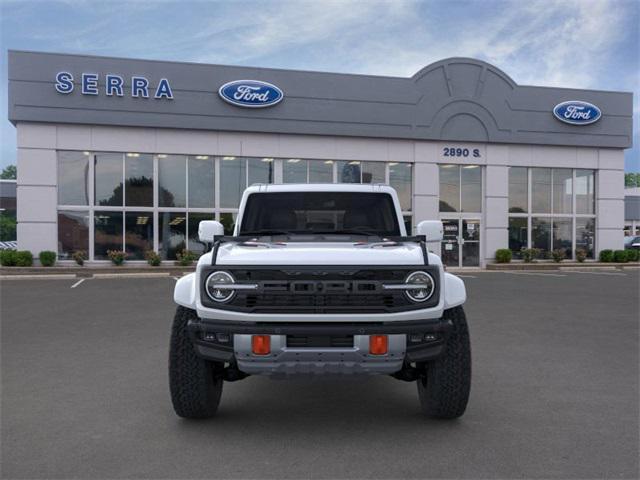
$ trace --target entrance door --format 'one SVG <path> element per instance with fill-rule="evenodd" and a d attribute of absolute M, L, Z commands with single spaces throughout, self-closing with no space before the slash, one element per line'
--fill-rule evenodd
<path fill-rule="evenodd" d="M 442 219 L 444 232 L 441 251 L 443 263 L 447 266 L 456 267 L 478 267 L 480 264 L 480 219 Z"/>

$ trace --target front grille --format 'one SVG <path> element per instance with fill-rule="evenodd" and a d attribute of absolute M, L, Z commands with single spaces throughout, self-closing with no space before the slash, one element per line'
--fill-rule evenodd
<path fill-rule="evenodd" d="M 293 335 L 288 335 L 286 339 L 287 343 L 287 347 L 294 348 L 352 348 L 354 343 L 353 335 L 337 336 L 323 335 L 315 336 Z"/>
<path fill-rule="evenodd" d="M 294 313 L 323 312 L 345 312 L 354 309 L 360 309 L 367 312 L 385 312 L 396 307 L 408 305 L 408 301 L 401 294 L 389 295 L 322 294 L 310 295 L 285 293 L 281 294 L 253 294 L 237 295 L 229 304 L 249 309 L 257 313 L 265 313 L 283 311 Z"/>

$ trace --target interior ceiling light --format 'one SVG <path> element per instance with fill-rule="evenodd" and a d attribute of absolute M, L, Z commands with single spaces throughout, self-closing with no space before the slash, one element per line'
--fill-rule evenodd
<path fill-rule="evenodd" d="M 195 157 L 196 159 L 201 160 L 205 160 L 209 158 L 209 156 L 203 155 L 199 155 Z"/>
<path fill-rule="evenodd" d="M 165 154 L 160 154 L 158 155 L 157 156 L 157 157 L 162 159 L 167 158 L 167 155 Z"/>
<path fill-rule="evenodd" d="M 262 162 L 266 162 L 268 163 L 273 162 L 273 158 L 264 158 L 263 157 Z"/>
<path fill-rule="evenodd" d="M 228 161 L 230 160 L 234 160 L 237 158 L 234 156 L 226 156 L 222 157 L 222 160 Z"/>
<path fill-rule="evenodd" d="M 352 161 L 348 163 L 351 165 L 360 165 L 360 161 Z"/>
<path fill-rule="evenodd" d="M 126 153 L 127 157 L 138 157 L 141 155 L 138 153 Z"/>
<path fill-rule="evenodd" d="M 296 163 L 300 162 L 300 159 L 290 159 L 289 158 L 288 163 Z"/>
<path fill-rule="evenodd" d="M 171 222 L 170 220 L 169 225 L 177 225 L 185 221 L 185 217 L 175 217 Z"/>

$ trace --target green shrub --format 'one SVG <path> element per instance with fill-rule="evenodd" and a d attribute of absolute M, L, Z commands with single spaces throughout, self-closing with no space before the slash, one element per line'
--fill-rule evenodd
<path fill-rule="evenodd" d="M 613 251 L 609 249 L 605 249 L 600 252 L 599 257 L 600 262 L 613 262 L 614 260 L 614 255 Z"/>
<path fill-rule="evenodd" d="M 495 254 L 495 259 L 497 263 L 509 263 L 512 259 L 512 254 L 511 250 L 507 249 L 498 249 Z"/>
<path fill-rule="evenodd" d="M 584 249 L 583 249 L 579 248 L 581 249 L 576 249 L 575 254 L 576 260 L 581 263 L 585 261 L 588 255 L 588 252 Z"/>
<path fill-rule="evenodd" d="M 614 258 L 614 262 L 622 263 L 626 263 L 627 261 L 627 254 L 625 250 L 616 250 L 613 252 Z"/>
<path fill-rule="evenodd" d="M 159 266 L 161 263 L 161 258 L 159 254 L 152 250 L 148 250 L 150 251 L 145 252 L 145 258 L 150 266 Z"/>
<path fill-rule="evenodd" d="M 194 260 L 198 258 L 197 254 L 187 249 L 183 249 L 182 251 L 176 254 L 177 260 L 176 264 L 183 266 L 188 266 L 192 264 Z"/>
<path fill-rule="evenodd" d="M 636 249 L 630 249 L 626 250 L 627 260 L 632 262 L 636 262 L 640 260 L 640 250 Z"/>
<path fill-rule="evenodd" d="M 523 248 L 521 251 L 521 256 L 525 263 L 529 263 L 533 262 L 538 258 L 540 257 L 541 253 L 540 249 L 534 248 L 526 249 L 528 248 Z"/>
<path fill-rule="evenodd" d="M 16 251 L 16 260 L 15 265 L 21 267 L 29 267 L 33 265 L 33 255 L 30 251 L 26 250 Z"/>
<path fill-rule="evenodd" d="M 5 266 L 16 266 L 16 250 L 12 249 L 7 249 L 5 250 L 0 250 L 0 265 Z"/>
<path fill-rule="evenodd" d="M 42 266 L 49 267 L 54 265 L 56 261 L 57 256 L 56 252 L 50 251 L 43 251 L 39 253 L 39 260 Z"/>
<path fill-rule="evenodd" d="M 128 255 L 125 251 L 115 250 L 108 250 L 107 253 L 108 257 L 109 257 L 113 264 L 119 266 L 123 264 L 125 260 Z"/>
<path fill-rule="evenodd" d="M 75 251 L 72 255 L 72 257 L 78 265 L 82 266 L 87 259 L 87 252 L 83 250 L 77 250 L 79 251 Z"/>
<path fill-rule="evenodd" d="M 564 249 L 554 249 L 551 253 L 552 258 L 554 262 L 558 263 L 562 262 L 565 258 L 566 254 Z"/>

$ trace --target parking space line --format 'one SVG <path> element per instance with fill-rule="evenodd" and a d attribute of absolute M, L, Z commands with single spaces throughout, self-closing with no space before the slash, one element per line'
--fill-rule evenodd
<path fill-rule="evenodd" d="M 469 275 L 465 275 L 453 274 L 456 276 L 462 278 L 478 278 L 475 276 Z"/>
<path fill-rule="evenodd" d="M 23 275 L 17 274 L 19 275 L 0 275 L 0 280 L 64 280 L 73 279 L 77 278 L 75 274 L 27 274 Z"/>
<path fill-rule="evenodd" d="M 590 274 L 595 275 L 604 275 L 623 276 L 628 276 L 624 273 L 605 272 L 595 271 L 589 271 L 571 270 L 570 273 Z"/>
<path fill-rule="evenodd" d="M 547 273 L 527 272 L 521 272 L 505 271 L 501 273 L 516 275 L 521 275 L 542 276 L 562 277 L 566 277 L 568 275 L 564 274 Z"/>
<path fill-rule="evenodd" d="M 129 278 L 149 278 L 168 277 L 170 274 L 167 272 L 150 272 L 146 273 L 116 273 L 94 274 L 92 278 L 101 279 Z"/>
<path fill-rule="evenodd" d="M 75 288 L 85 281 L 86 279 L 87 278 L 82 278 L 72 285 L 70 288 Z"/>

